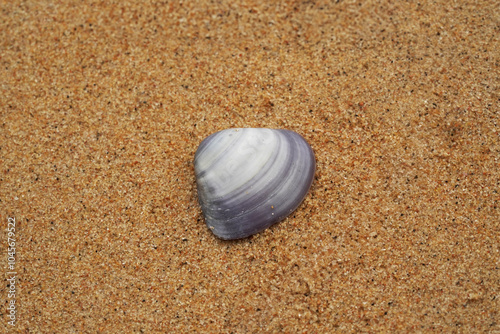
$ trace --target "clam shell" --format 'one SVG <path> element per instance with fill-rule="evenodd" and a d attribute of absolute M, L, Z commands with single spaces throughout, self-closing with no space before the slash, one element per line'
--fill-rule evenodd
<path fill-rule="evenodd" d="M 263 230 L 286 217 L 297 208 L 306 195 L 313 181 L 316 165 L 313 151 L 303 137 L 293 131 L 285 130 L 257 128 L 226 129 L 213 134 L 203 140 L 196 152 L 194 162 L 199 201 L 207 224 L 214 234 L 222 239 L 237 239 L 247 237 Z"/>

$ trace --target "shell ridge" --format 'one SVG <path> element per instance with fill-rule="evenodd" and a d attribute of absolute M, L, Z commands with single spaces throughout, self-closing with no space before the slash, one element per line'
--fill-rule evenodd
<path fill-rule="evenodd" d="M 257 189 L 260 185 L 253 180 L 258 179 L 262 179 L 273 168 L 275 161 L 280 157 L 276 154 L 273 158 L 272 154 L 262 169 L 247 182 L 242 184 L 235 190 L 219 198 L 214 200 L 214 206 L 222 206 L 222 210 L 214 210 L 216 214 L 210 215 L 214 218 L 225 219 L 224 211 L 226 207 L 231 207 L 235 202 L 245 198 L 245 202 L 253 202 L 256 203 L 244 211 L 247 212 L 252 211 L 252 209 L 261 205 L 262 201 L 261 197 L 266 197 L 269 195 L 261 191 L 261 189 Z M 245 197 L 244 193 L 251 193 L 251 197 Z M 279 179 L 275 177 L 274 183 L 279 184 Z M 281 139 L 277 146 L 277 150 L 280 150 Z M 252 184 L 251 188 L 255 188 L 252 190 L 248 189 L 249 184 Z M 238 217 L 241 216 L 241 212 L 235 213 Z"/>

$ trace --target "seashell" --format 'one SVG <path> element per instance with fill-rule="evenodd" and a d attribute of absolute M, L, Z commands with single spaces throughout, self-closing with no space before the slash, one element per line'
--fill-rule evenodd
<path fill-rule="evenodd" d="M 297 208 L 306 195 L 313 181 L 316 163 L 312 149 L 302 136 L 290 130 L 255 128 L 243 128 L 241 129 L 227 129 L 213 134 L 203 140 L 196 152 L 194 162 L 199 201 L 207 225 L 217 237 L 225 240 L 244 238 L 259 232 L 282 220 Z"/>

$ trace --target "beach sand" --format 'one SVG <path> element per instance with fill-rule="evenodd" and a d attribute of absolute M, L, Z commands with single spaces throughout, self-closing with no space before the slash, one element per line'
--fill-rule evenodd
<path fill-rule="evenodd" d="M 153 2 L 145 1 L 2 1 L 0 7 L 0 208 L 4 277 L 0 329 L 23 333 L 173 333 L 488 332 L 499 332 L 500 156 L 500 63 L 499 5 L 497 1 L 310 1 L 220 1 Z M 311 190 L 299 208 L 285 220 L 257 235 L 238 241 L 219 241 L 206 226 L 198 203 L 193 164 L 194 154 L 202 139 L 219 130 L 236 127 L 286 128 L 300 133 L 314 149 L 318 169 Z M 16 253 L 8 266 L 8 221 L 13 222 Z M 12 300 L 15 304 L 15 321 L 9 318 Z M 15 276 L 12 287 L 6 279 Z"/>

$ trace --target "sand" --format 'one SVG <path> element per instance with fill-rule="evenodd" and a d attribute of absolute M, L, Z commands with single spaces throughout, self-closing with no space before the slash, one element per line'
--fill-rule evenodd
<path fill-rule="evenodd" d="M 2 1 L 0 15 L 0 207 L 3 277 L 0 331 L 30 333 L 182 333 L 483 332 L 500 332 L 499 298 L 500 192 L 500 32 L 500 4 L 496 1 L 277 1 L 221 1 L 174 2 L 116 1 Z M 260 127 L 289 129 L 299 133 L 312 145 L 318 165 L 311 193 L 291 216 L 261 233 L 239 241 L 221 241 L 206 226 L 198 202 L 193 166 L 194 153 L 202 139 L 214 132 L 231 127 Z M 8 221 L 16 221 L 14 235 L 16 254 L 8 267 Z M 15 321 L 8 306 L 14 301 Z M 15 276 L 12 287 L 6 279 Z"/>

